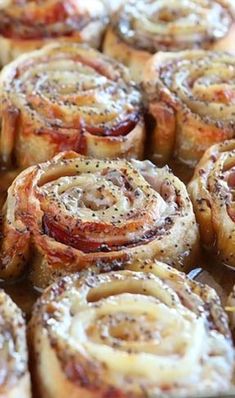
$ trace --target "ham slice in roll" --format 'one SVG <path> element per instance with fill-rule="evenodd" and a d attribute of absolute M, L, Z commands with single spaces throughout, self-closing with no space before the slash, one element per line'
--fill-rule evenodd
<path fill-rule="evenodd" d="M 170 397 L 188 397 L 203 394 L 224 394 L 231 386 L 234 354 L 227 319 L 217 295 L 213 289 L 190 280 L 183 274 L 162 263 L 141 262 L 129 265 L 128 270 L 98 275 L 89 274 L 82 277 L 77 274 L 60 279 L 44 292 L 35 307 L 30 325 L 30 344 L 34 360 L 34 379 L 42 398 L 65 398 L 69 396 L 91 398 L 117 397 L 121 398 Z"/>
<path fill-rule="evenodd" d="M 67 152 L 58 155 L 50 161 L 27 169 L 18 176 L 10 187 L 4 210 L 4 217 L 0 276 L 8 279 L 20 275 L 29 261 L 34 284 L 41 286 L 48 285 L 55 277 L 93 267 L 99 272 L 119 268 L 131 259 L 139 258 L 146 259 L 150 258 L 163 260 L 184 271 L 194 264 L 198 243 L 198 231 L 191 203 L 184 184 L 170 172 L 167 167 L 160 169 L 149 162 L 118 160 L 99 160 L 81 156 L 73 152 Z"/>
<path fill-rule="evenodd" d="M 151 120 L 152 138 L 151 154 L 155 160 L 164 163 L 173 157 L 193 167 L 199 161 L 205 150 L 214 144 L 235 137 L 235 55 L 222 52 L 212 52 L 197 50 L 176 53 L 158 53 L 149 61 L 144 72 L 143 85 L 145 93 L 148 111 Z"/>
<path fill-rule="evenodd" d="M 235 43 L 234 39 L 235 29 L 235 8 L 233 0 L 129 0 L 123 5 L 112 19 L 111 24 L 106 33 L 103 46 L 104 52 L 129 66 L 133 77 L 137 81 L 141 80 L 144 65 L 152 55 L 160 51 L 169 52 L 195 49 L 218 50 L 233 52 L 235 51 Z"/>
<path fill-rule="evenodd" d="M 213 146 L 207 150 L 197 166 L 193 177 L 188 188 L 195 210 L 197 220 L 199 224 L 201 239 L 206 248 L 216 255 L 221 262 L 230 267 L 235 268 L 235 140 L 231 140 L 218 145 Z"/>
<path fill-rule="evenodd" d="M 30 165 L 48 160 L 60 151 L 69 150 L 74 150 L 82 154 L 101 158 L 130 157 L 141 158 L 143 154 L 145 134 L 142 107 L 142 100 L 140 90 L 131 80 L 127 69 L 115 61 L 93 49 L 74 44 L 52 44 L 32 53 L 24 55 L 4 68 L 0 76 L 0 110 L 1 132 L 0 153 L 3 164 L 13 164 L 24 168 Z"/>
<path fill-rule="evenodd" d="M 8 63 L 13 59 L 22 54 L 39 48 L 46 44 L 56 41 L 71 42 L 84 42 L 88 43 L 93 47 L 97 47 L 100 45 L 103 33 L 109 19 L 109 11 L 103 0 L 44 0 L 38 1 L 20 0 L 2 0 L 0 3 L 0 65 L 4 65 Z"/>

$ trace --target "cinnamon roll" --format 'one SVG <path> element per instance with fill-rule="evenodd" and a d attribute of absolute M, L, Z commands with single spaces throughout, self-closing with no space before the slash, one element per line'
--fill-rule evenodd
<path fill-rule="evenodd" d="M 30 325 L 30 342 L 35 360 L 35 382 L 43 398 L 78 396 L 93 398 L 116 397 L 124 398 L 167 397 L 173 396 L 187 397 L 204 393 L 217 393 L 228 390 L 231 385 L 234 354 L 226 316 L 222 308 L 218 297 L 213 289 L 190 280 L 183 274 L 161 263 L 137 264 L 131 265 L 129 270 L 97 275 L 89 275 L 81 277 L 77 274 L 60 279 L 44 292 L 35 307 Z"/>
<path fill-rule="evenodd" d="M 235 32 L 235 8 L 233 0 L 188 0 L 184 1 L 174 0 L 131 0 L 125 3 L 112 19 L 111 27 L 107 30 L 103 46 L 104 52 L 109 55 L 117 59 L 130 67 L 134 79 L 140 81 L 142 76 L 143 66 L 151 55 L 159 51 L 180 51 L 190 49 L 221 50 L 235 52 L 235 46 L 234 36 Z"/>
<path fill-rule="evenodd" d="M 196 217 L 200 227 L 201 237 L 202 242 L 208 249 L 212 250 L 221 261 L 228 266 L 235 268 L 235 140 L 231 140 L 214 146 L 207 150 L 197 166 L 192 180 L 189 185 L 188 189 L 195 209 Z"/>
<path fill-rule="evenodd" d="M 30 378 L 28 368 L 28 363 L 26 340 L 25 322 L 20 310 L 3 290 L 0 290 L 0 308 L 1 318 L 0 327 L 0 398 L 31 398 L 30 383 Z"/>
<path fill-rule="evenodd" d="M 151 119 L 152 131 L 152 156 L 157 161 L 165 163 L 173 156 L 192 166 L 196 164 L 207 148 L 216 143 L 235 137 L 235 56 L 226 53 L 208 52 L 200 50 L 175 53 L 158 53 L 149 61 L 145 69 L 143 86 L 145 91 L 148 110 Z"/>
<path fill-rule="evenodd" d="M 52 44 L 32 53 L 24 55 L 5 67 L 0 76 L 0 102 L 1 140 L 0 151 L 2 162 L 7 164 L 15 162 L 17 166 L 24 167 L 48 160 L 58 152 L 71 149 L 86 155 L 103 158 L 127 157 L 142 158 L 145 132 L 142 111 L 142 103 L 140 91 L 132 81 L 126 68 L 95 50 L 75 44 Z"/>
<path fill-rule="evenodd" d="M 31 51 L 41 47 L 46 44 L 54 41 L 77 42 L 84 42 L 88 43 L 93 47 L 97 47 L 100 45 L 102 36 L 105 28 L 108 22 L 108 11 L 102 0 L 88 0 L 84 1 L 64 0 L 45 0 L 41 1 L 15 0 L 2 0 L 0 4 L 0 65 L 5 65 L 18 56 L 23 53 Z"/>
<path fill-rule="evenodd" d="M 187 269 L 193 263 L 197 250 L 198 232 L 192 207 L 184 184 L 170 172 L 167 167 L 160 169 L 148 161 L 100 160 L 84 157 L 73 152 L 60 154 L 46 163 L 31 167 L 22 172 L 15 180 L 8 191 L 8 197 L 4 208 L 3 239 L 2 243 L 0 277 L 6 278 L 17 277 L 23 270 L 31 251 L 30 263 L 33 285 L 42 286 L 48 285 L 55 277 L 95 266 L 97 272 L 121 267 L 132 258 L 156 258 L 166 262 L 180 269 Z"/>

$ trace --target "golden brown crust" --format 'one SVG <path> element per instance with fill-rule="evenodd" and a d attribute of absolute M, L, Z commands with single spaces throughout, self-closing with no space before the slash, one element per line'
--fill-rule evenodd
<path fill-rule="evenodd" d="M 173 156 L 192 166 L 196 164 L 207 148 L 214 144 L 235 137 L 234 115 L 235 111 L 234 101 L 235 95 L 233 82 L 235 78 L 235 56 L 228 53 L 208 52 L 201 50 L 195 50 L 176 53 L 159 53 L 152 57 L 145 69 L 143 83 L 149 113 L 154 121 L 152 131 L 152 156 L 158 161 L 165 163 Z"/>
<path fill-rule="evenodd" d="M 54 41 L 64 41 L 68 43 L 73 42 L 81 43 L 85 42 L 96 48 L 100 46 L 102 36 L 106 25 L 108 21 L 108 12 L 107 7 L 102 0 L 95 0 L 83 2 L 77 2 L 73 0 L 66 1 L 62 0 L 47 0 L 39 3 L 24 1 L 19 4 L 14 0 L 4 0 L 0 6 L 0 65 L 5 65 L 14 59 L 19 55 L 26 52 L 32 51 Z"/>
<path fill-rule="evenodd" d="M 129 67 L 131 74 L 132 78 L 137 82 L 141 82 L 142 79 L 143 69 L 148 60 L 151 58 L 152 54 L 146 51 L 136 49 L 124 42 L 116 35 L 114 30 L 110 25 L 106 31 L 104 40 L 103 45 L 103 52 L 109 56 L 121 62 L 125 65 Z"/>
<path fill-rule="evenodd" d="M 113 269 L 121 267 L 131 258 L 156 258 L 167 262 L 182 270 L 191 267 L 197 251 L 198 232 L 191 204 L 185 186 L 167 168 L 159 169 L 149 162 L 118 160 L 99 160 L 80 156 L 73 152 L 66 152 L 58 155 L 49 162 L 27 169 L 16 178 L 9 190 L 4 215 L 1 277 L 10 278 L 18 275 L 27 262 L 28 254 L 31 247 L 30 267 L 35 285 L 46 285 L 57 276 L 96 266 L 97 271 L 107 270 L 111 263 Z"/>
<path fill-rule="evenodd" d="M 204 2 L 197 0 L 189 0 L 185 5 L 177 0 L 164 0 L 160 1 L 150 0 L 146 1 L 140 0 L 136 1 L 132 0 L 123 5 L 112 19 L 112 22 L 106 33 L 103 46 L 104 52 L 129 66 L 134 79 L 139 82 L 142 78 L 143 67 L 151 55 L 159 51 L 180 51 L 188 49 L 195 49 L 199 48 L 209 50 L 219 50 L 235 52 L 234 31 L 235 33 L 235 8 L 232 0 L 208 0 Z"/>
<path fill-rule="evenodd" d="M 235 45 L 234 41 L 235 29 L 235 24 L 233 21 L 233 24 L 232 24 L 228 34 L 227 35 L 227 36 L 215 43 L 211 46 L 210 50 L 217 51 L 225 51 L 233 53 L 235 53 Z"/>
<path fill-rule="evenodd" d="M 82 277 L 77 274 L 59 280 L 45 291 L 35 307 L 29 329 L 30 347 L 35 358 L 34 365 L 35 382 L 42 398 L 64 398 L 68 396 L 90 398 L 103 398 L 107 397 L 124 398 L 143 398 L 147 396 L 183 397 L 205 393 L 218 393 L 230 389 L 233 368 L 233 349 L 227 322 L 227 318 L 213 289 L 191 281 L 183 274 L 162 263 L 138 262 L 127 266 L 128 270 L 98 275 L 87 274 Z"/>
<path fill-rule="evenodd" d="M 74 150 L 83 154 L 100 158 L 113 158 L 117 157 L 142 158 L 144 146 L 145 131 L 142 110 L 141 94 L 138 88 L 131 80 L 127 69 L 123 66 L 93 49 L 75 44 L 52 44 L 32 53 L 24 55 L 5 67 L 1 74 L 0 81 L 0 100 L 1 140 L 0 151 L 3 163 L 9 164 L 13 158 L 17 166 L 24 167 L 50 159 L 59 152 L 65 150 Z"/>
<path fill-rule="evenodd" d="M 215 253 L 220 260 L 227 265 L 233 268 L 235 267 L 235 212 L 234 199 L 235 177 L 235 140 L 231 140 L 214 146 L 207 150 L 197 166 L 193 177 L 188 188 L 195 210 L 197 220 L 199 224 L 202 243 L 208 248 Z"/>
<path fill-rule="evenodd" d="M 0 387 L 0 398 L 17 398 L 22 397 L 27 398 L 31 398 L 30 383 L 30 378 L 28 368 L 28 357 L 26 343 L 25 321 L 21 312 L 9 297 L 0 289 L 0 309 L 1 317 L 0 334 L 1 338 L 0 355 L 0 368 L 1 372 Z"/>

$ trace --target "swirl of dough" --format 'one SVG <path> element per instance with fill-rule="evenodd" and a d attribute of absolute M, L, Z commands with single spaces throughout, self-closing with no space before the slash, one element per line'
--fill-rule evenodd
<path fill-rule="evenodd" d="M 138 81 L 141 79 L 143 64 L 155 53 L 159 51 L 178 51 L 196 49 L 235 51 L 234 33 L 235 31 L 235 9 L 233 0 L 138 0 L 132 0 L 125 3 L 112 19 L 112 23 L 106 34 L 104 44 L 104 52 L 119 60 L 130 67 L 134 78 Z"/>
<path fill-rule="evenodd" d="M 27 261 L 29 252 L 31 252 L 30 262 L 34 284 L 41 286 L 47 285 L 56 276 L 81 270 L 93 265 L 100 271 L 104 270 L 112 264 L 112 269 L 119 267 L 131 258 L 157 258 L 183 270 L 191 266 L 197 251 L 198 231 L 191 203 L 184 184 L 170 172 L 167 167 L 159 169 L 150 162 L 118 160 L 100 160 L 84 157 L 73 152 L 67 152 L 58 155 L 50 161 L 27 169 L 18 176 L 10 187 L 4 209 L 3 236 L 2 243 L 0 276 L 6 278 L 18 276 Z"/>
<path fill-rule="evenodd" d="M 186 397 L 203 393 L 218 393 L 229 389 L 233 372 L 234 354 L 226 316 L 215 291 L 207 286 L 192 281 L 184 274 L 162 263 L 137 263 L 128 266 L 129 270 L 97 275 L 88 274 L 82 277 L 78 274 L 60 279 L 43 293 L 42 297 L 36 304 L 30 326 L 30 344 L 35 360 L 35 381 L 43 398 L 74 396 L 81 396 L 85 398 L 126 397 L 139 398 L 161 396 L 178 396 Z"/>
<path fill-rule="evenodd" d="M 0 96 L 1 144 L 0 149 L 2 161 L 6 163 L 11 162 L 13 158 L 18 166 L 24 167 L 48 160 L 58 152 L 71 149 L 89 156 L 114 158 L 119 157 L 142 157 L 145 133 L 142 112 L 141 94 L 137 87 L 131 80 L 126 68 L 95 50 L 75 44 L 52 44 L 34 52 L 22 56 L 4 68 L 0 78 Z"/>
<path fill-rule="evenodd" d="M 173 156 L 192 166 L 200 159 L 206 149 L 212 145 L 235 137 L 235 124 L 234 120 L 235 110 L 235 56 L 228 53 L 218 52 L 208 52 L 201 50 L 195 50 L 176 53 L 158 53 L 148 62 L 144 74 L 143 84 L 149 113 L 154 120 L 152 132 L 153 152 L 153 157 L 163 163 L 167 161 Z"/>
<path fill-rule="evenodd" d="M 231 140 L 213 146 L 207 150 L 197 166 L 193 177 L 189 185 L 188 189 L 194 206 L 196 217 L 200 227 L 201 239 L 205 246 L 217 255 L 223 263 L 235 269 L 235 140 Z"/>
<path fill-rule="evenodd" d="M 28 356 L 26 342 L 26 328 L 23 316 L 20 310 L 10 298 L 3 290 L 0 290 L 0 371 L 0 398 L 31 398 L 30 378 L 28 368 Z"/>
<path fill-rule="evenodd" d="M 108 22 L 108 16 L 109 12 L 102 0 L 88 0 L 84 1 L 74 0 L 42 0 L 38 1 L 22 0 L 1 0 L 0 5 L 0 64 L 5 65 L 21 54 L 27 52 L 32 51 L 55 40 L 59 41 L 74 42 L 85 42 L 97 48 L 100 45 L 102 36 L 105 28 Z"/>

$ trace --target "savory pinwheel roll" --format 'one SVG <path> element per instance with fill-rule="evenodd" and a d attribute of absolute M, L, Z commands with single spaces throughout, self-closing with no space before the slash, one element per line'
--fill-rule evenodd
<path fill-rule="evenodd" d="M 235 51 L 235 43 L 234 39 L 235 29 L 235 8 L 233 0 L 188 0 L 184 1 L 174 0 L 130 0 L 123 5 L 112 19 L 112 23 L 106 34 L 103 46 L 104 52 L 129 66 L 135 80 L 140 81 L 144 65 L 151 55 L 159 51 L 179 51 L 189 49 L 197 49 Z"/>
<path fill-rule="evenodd" d="M 102 36 L 105 28 L 108 22 L 108 10 L 102 0 L 88 0 L 84 1 L 78 0 L 45 0 L 41 1 L 15 0 L 2 0 L 0 3 L 0 65 L 5 65 L 20 54 L 34 50 L 50 42 L 56 41 L 75 42 L 84 42 L 88 43 L 93 47 L 97 47 L 100 45 Z"/>
<path fill-rule="evenodd" d="M 235 268 L 235 140 L 231 140 L 214 146 L 207 150 L 197 166 L 192 180 L 189 185 L 188 189 L 194 206 L 196 217 L 200 227 L 201 239 L 204 245 L 215 253 L 222 262 L 230 267 Z"/>
<path fill-rule="evenodd" d="M 71 149 L 83 154 L 101 158 L 130 157 L 138 158 L 142 156 L 144 144 L 144 125 L 142 113 L 142 104 L 140 91 L 132 81 L 126 68 L 95 50 L 75 44 L 52 44 L 32 53 L 24 55 L 5 67 L 0 76 L 0 104 L 1 137 L 0 154 L 4 163 L 15 162 L 17 166 L 24 167 L 47 160 L 60 151 Z"/>
<path fill-rule="evenodd" d="M 184 184 L 170 172 L 167 167 L 160 169 L 148 161 L 100 160 L 84 157 L 73 152 L 59 154 L 49 162 L 28 168 L 17 177 L 9 189 L 4 211 L 2 253 L 2 263 L 0 271 L 0 277 L 7 278 L 19 276 L 26 263 L 30 252 L 30 265 L 34 284 L 38 286 L 48 285 L 55 277 L 95 266 L 97 271 L 121 267 L 132 258 L 156 258 L 166 262 L 180 269 L 186 269 L 193 264 L 197 249 L 198 231 L 191 203 Z"/>
<path fill-rule="evenodd" d="M 176 53 L 157 53 L 148 63 L 145 68 L 143 85 L 145 92 L 148 110 L 151 119 L 152 139 L 152 155 L 155 160 L 165 164 L 172 156 L 192 166 L 196 164 L 207 148 L 216 143 L 224 141 L 235 136 L 235 56 L 227 53 L 217 52 L 207 52 L 203 50 L 195 50 Z"/>
<path fill-rule="evenodd" d="M 45 291 L 35 307 L 29 330 L 30 344 L 35 359 L 34 364 L 35 384 L 39 387 L 40 397 L 47 398 L 64 398 L 68 396 L 91 398 L 117 397 L 124 398 L 167 397 L 171 396 L 186 397 L 203 393 L 218 393 L 229 389 L 233 372 L 234 354 L 226 316 L 222 308 L 218 297 L 213 289 L 187 279 L 186 275 L 161 263 L 138 263 L 130 266 L 130 270 L 97 275 L 88 274 L 82 277 L 78 274 L 62 278 Z"/>
<path fill-rule="evenodd" d="M 0 330 L 0 398 L 31 398 L 30 379 L 28 368 L 28 357 L 26 343 L 25 321 L 20 310 L 5 292 L 0 289 L 0 311 L 1 315 Z"/>

